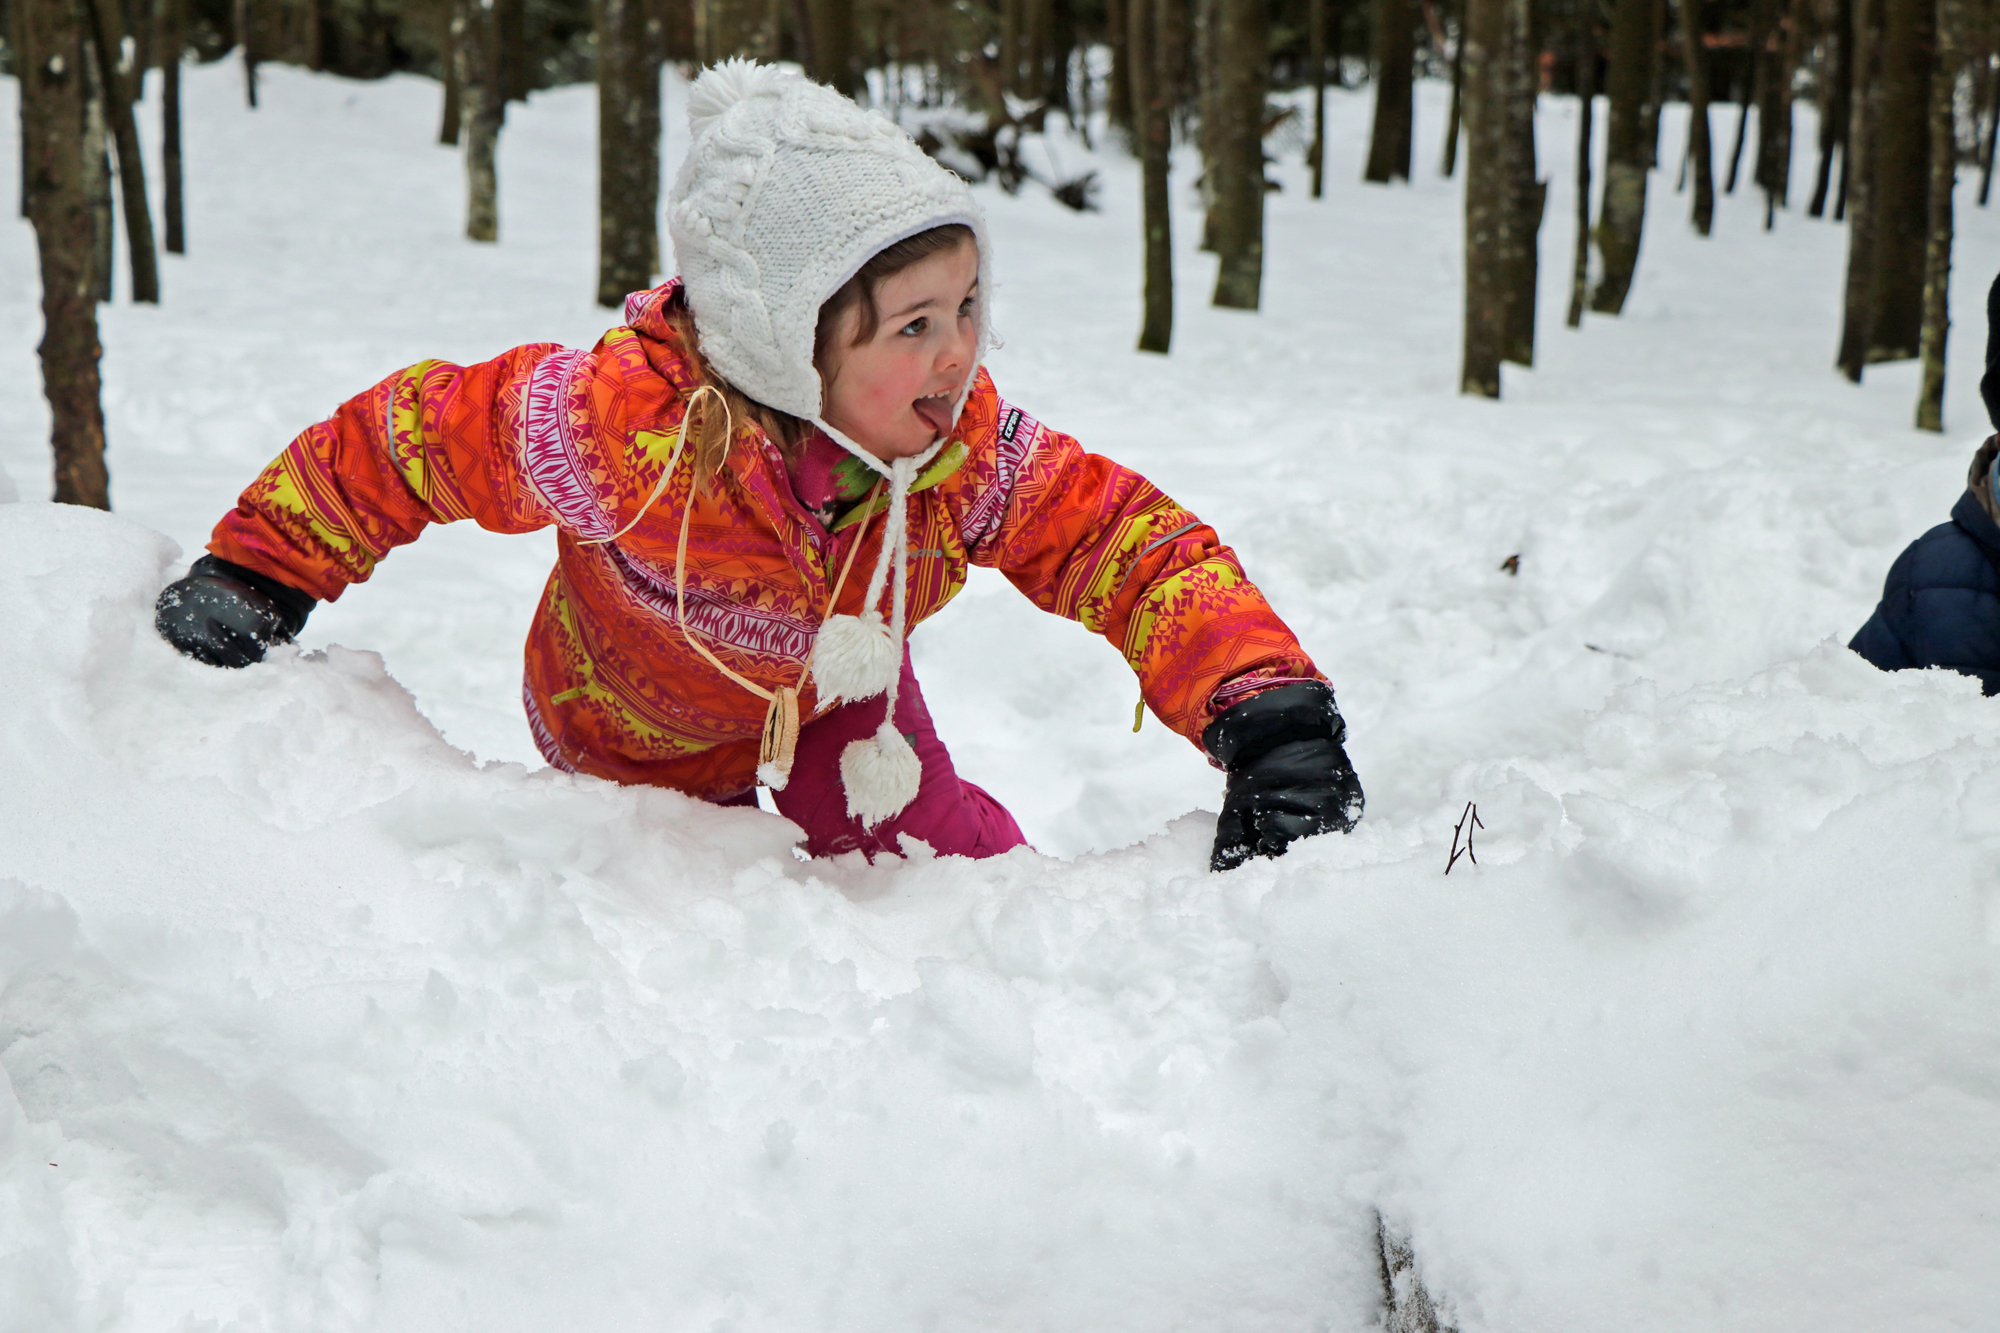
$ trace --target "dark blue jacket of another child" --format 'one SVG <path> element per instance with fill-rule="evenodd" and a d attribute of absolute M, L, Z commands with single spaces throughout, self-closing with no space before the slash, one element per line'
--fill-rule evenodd
<path fill-rule="evenodd" d="M 2000 693 L 2000 525 L 1993 516 L 1992 464 L 2000 449 L 2000 435 L 1988 440 L 1974 457 L 1967 488 L 1953 508 L 1950 522 L 1932 528 L 1908 547 L 1890 567 L 1879 606 L 1849 645 L 1854 651 L 1884 670 L 1943 666 L 1980 679 L 1985 695 Z"/>

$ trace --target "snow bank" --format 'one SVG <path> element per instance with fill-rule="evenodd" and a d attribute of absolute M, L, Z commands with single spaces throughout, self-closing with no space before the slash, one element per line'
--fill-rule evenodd
<path fill-rule="evenodd" d="M 1021 851 L 988 863 L 801 864 L 778 817 L 469 758 L 445 744 L 370 653 L 296 653 L 238 674 L 180 660 L 150 633 L 151 597 L 177 567 L 171 543 L 116 516 L 9 504 L 0 525 L 0 773 L 0 1328 L 1360 1328 L 1373 1318 L 1368 1209 L 1403 1221 L 1464 1329 L 1942 1327 L 1975 1324 L 1995 1294 L 2000 1069 L 1994 959 L 2000 939 L 2000 756 L 1974 685 L 1946 674 L 1881 675 L 1836 646 L 1738 683 L 1663 698 L 1634 686 L 1593 719 L 1581 749 L 1466 767 L 1424 819 L 1380 821 L 1224 877 L 1203 870 L 1210 820 L 1193 815 L 1143 846 L 1068 864 Z M 1487 833 L 1448 878 L 1436 852 L 1461 798 L 1478 798 Z"/>

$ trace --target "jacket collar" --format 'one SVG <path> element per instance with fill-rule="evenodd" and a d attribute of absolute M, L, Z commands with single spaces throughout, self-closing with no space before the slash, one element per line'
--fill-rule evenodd
<path fill-rule="evenodd" d="M 1952 521 L 1977 543 L 1985 549 L 1990 559 L 2000 562 L 2000 526 L 1982 504 L 1974 491 L 1969 488 L 1960 496 L 1951 513 Z"/>

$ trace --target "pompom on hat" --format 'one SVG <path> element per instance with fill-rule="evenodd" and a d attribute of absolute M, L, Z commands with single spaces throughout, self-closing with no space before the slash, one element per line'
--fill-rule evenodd
<path fill-rule="evenodd" d="M 702 72 L 688 92 L 690 146 L 668 196 L 668 229 L 703 355 L 736 389 L 757 402 L 811 422 L 889 483 L 888 526 L 859 616 L 830 615 L 819 630 L 811 666 L 821 700 L 887 697 L 884 721 L 875 736 L 850 743 L 840 761 L 849 812 L 871 827 L 899 813 L 918 792 L 922 765 L 893 723 L 903 649 L 908 557 L 907 495 L 913 480 L 944 446 L 949 430 L 914 457 L 885 462 L 828 424 L 813 354 L 820 307 L 872 257 L 894 243 L 937 227 L 958 223 L 972 230 L 980 257 L 976 349 L 952 408 L 955 424 L 989 345 L 990 251 L 983 216 L 964 181 L 929 157 L 893 121 L 791 71 L 734 58 Z M 886 589 L 892 606 L 886 624 L 879 608 Z"/>

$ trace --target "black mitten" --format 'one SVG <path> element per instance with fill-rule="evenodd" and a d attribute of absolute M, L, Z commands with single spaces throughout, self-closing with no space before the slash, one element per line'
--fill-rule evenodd
<path fill-rule="evenodd" d="M 180 653 L 214 666 L 237 668 L 262 660 L 270 644 L 293 639 L 304 625 L 316 599 L 277 580 L 209 554 L 194 562 L 187 576 L 165 588 L 156 603 L 156 629 Z"/>
<path fill-rule="evenodd" d="M 1296 839 L 1328 831 L 1348 832 L 1361 816 L 1364 800 L 1360 784 L 1343 748 L 1344 726 L 1330 688 L 1321 682 L 1301 682 L 1264 691 L 1218 715 L 1203 733 L 1203 748 L 1229 773 L 1211 861 L 1212 870 L 1227 870 L 1254 856 L 1277 857 Z"/>

